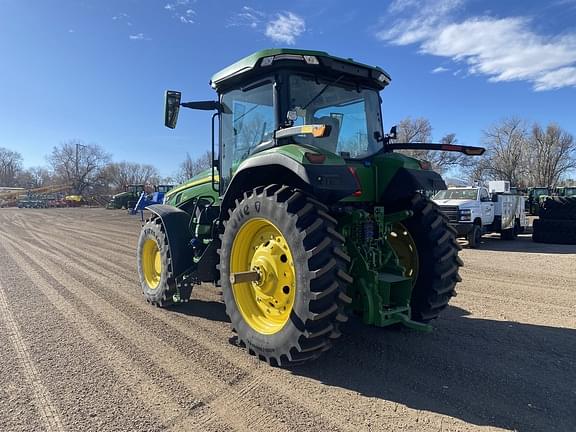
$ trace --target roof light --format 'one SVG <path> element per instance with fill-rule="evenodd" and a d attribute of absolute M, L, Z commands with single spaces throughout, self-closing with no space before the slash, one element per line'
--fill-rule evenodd
<path fill-rule="evenodd" d="M 272 56 L 268 57 L 266 57 L 262 59 L 261 64 L 261 66 L 268 66 L 272 65 L 273 61 L 274 61 L 274 57 Z"/>
<path fill-rule="evenodd" d="M 383 83 L 387 81 L 387 78 L 385 74 L 380 74 L 378 77 L 378 81 Z"/>
<path fill-rule="evenodd" d="M 304 58 L 300 55 L 290 54 L 281 54 L 274 56 L 274 61 L 279 60 L 293 60 L 302 61 L 303 59 Z"/>
<path fill-rule="evenodd" d="M 312 56 L 305 55 L 304 58 L 304 59 L 307 64 L 318 65 L 319 63 L 319 62 L 317 58 L 318 57 Z"/>

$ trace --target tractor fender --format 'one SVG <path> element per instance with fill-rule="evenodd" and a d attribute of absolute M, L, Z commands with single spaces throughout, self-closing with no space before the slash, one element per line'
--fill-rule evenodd
<path fill-rule="evenodd" d="M 445 182 L 437 172 L 429 170 L 424 170 L 412 169 L 401 167 L 396 173 L 386 187 L 381 198 L 384 203 L 394 202 L 412 197 L 415 192 L 422 191 L 437 191 L 447 189 Z"/>
<path fill-rule="evenodd" d="M 189 231 L 189 227 L 191 216 L 186 212 L 176 207 L 160 204 L 145 207 L 161 220 L 168 243 L 171 256 L 172 273 L 175 278 L 187 270 L 193 263 L 190 243 L 192 236 Z"/>
<path fill-rule="evenodd" d="M 308 191 L 321 201 L 326 203 L 335 202 L 354 193 L 358 187 L 357 181 L 346 165 L 302 164 L 288 156 L 280 153 L 267 153 L 254 156 L 240 164 L 225 192 L 221 205 L 222 212 L 226 211 L 243 193 L 261 185 L 278 184 L 287 184 Z"/>

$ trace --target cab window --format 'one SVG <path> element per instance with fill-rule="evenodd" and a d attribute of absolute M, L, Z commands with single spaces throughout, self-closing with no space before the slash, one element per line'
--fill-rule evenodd
<path fill-rule="evenodd" d="M 222 148 L 221 173 L 224 187 L 236 168 L 255 148 L 258 144 L 273 139 L 273 133 L 275 129 L 275 120 L 273 98 L 273 84 L 271 79 L 266 79 L 246 89 L 236 89 L 223 94 L 221 101 L 223 108 L 221 116 L 221 144 Z"/>

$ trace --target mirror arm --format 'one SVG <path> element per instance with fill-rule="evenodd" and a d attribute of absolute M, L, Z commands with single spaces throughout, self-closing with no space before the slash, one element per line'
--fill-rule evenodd
<path fill-rule="evenodd" d="M 217 101 L 196 101 L 194 102 L 185 102 L 180 104 L 180 106 L 187 108 L 199 110 L 206 110 L 210 111 L 215 110 L 221 113 L 222 109 L 222 105 Z"/>

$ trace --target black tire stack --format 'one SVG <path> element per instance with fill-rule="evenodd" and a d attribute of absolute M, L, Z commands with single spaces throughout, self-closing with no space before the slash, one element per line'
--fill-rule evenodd
<path fill-rule="evenodd" d="M 546 199 L 540 208 L 539 219 L 534 221 L 533 230 L 533 241 L 543 243 L 566 244 L 576 244 L 576 197 L 554 197 Z"/>

